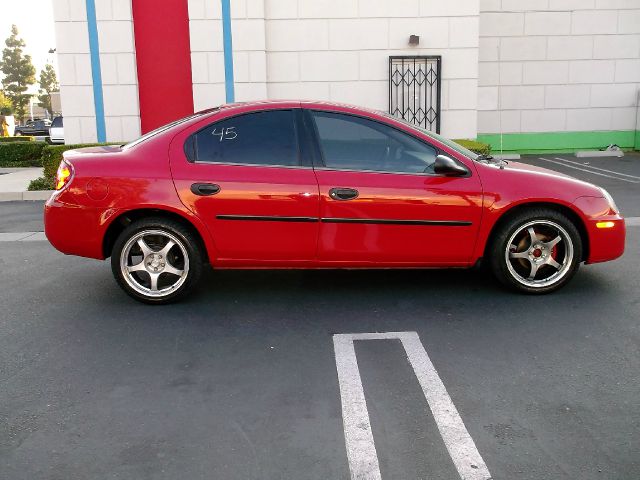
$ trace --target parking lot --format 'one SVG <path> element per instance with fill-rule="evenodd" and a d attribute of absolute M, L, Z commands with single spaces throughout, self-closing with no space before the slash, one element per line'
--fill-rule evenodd
<path fill-rule="evenodd" d="M 462 467 L 469 479 L 632 479 L 640 469 L 640 155 L 629 154 L 619 159 L 551 155 L 528 156 L 522 160 L 604 186 L 613 196 L 629 220 L 626 254 L 618 261 L 582 267 L 572 282 L 557 294 L 535 297 L 505 292 L 485 271 L 208 271 L 195 294 L 179 304 L 160 307 L 142 305 L 127 297 L 114 282 L 108 263 L 62 255 L 45 242 L 5 236 L 0 248 L 0 478 L 14 480 L 111 478 L 132 479 L 346 479 L 350 477 L 371 479 L 456 479 Z M 41 202 L 0 202 L 0 234 L 42 231 Z"/>

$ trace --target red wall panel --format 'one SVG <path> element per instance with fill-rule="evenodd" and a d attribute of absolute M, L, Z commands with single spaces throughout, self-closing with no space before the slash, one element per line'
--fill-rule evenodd
<path fill-rule="evenodd" d="M 169 122 L 193 113 L 194 107 L 193 102 L 188 9 L 187 0 L 132 0 L 138 80 L 142 134 Z"/>

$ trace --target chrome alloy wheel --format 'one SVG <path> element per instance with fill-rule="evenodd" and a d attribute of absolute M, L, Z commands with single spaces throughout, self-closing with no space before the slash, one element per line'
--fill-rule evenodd
<path fill-rule="evenodd" d="M 189 270 L 189 259 L 186 248 L 180 239 L 167 231 L 151 229 L 141 231 L 132 236 L 125 244 L 120 257 L 120 267 L 122 276 L 129 286 L 141 294 L 150 297 L 163 297 L 175 291 L 186 281 Z"/>
<path fill-rule="evenodd" d="M 573 243 L 570 236 L 565 229 L 556 223 L 548 220 L 535 220 L 527 223 L 518 228 L 509 239 L 505 253 L 506 264 L 510 273 L 516 281 L 530 288 L 540 288 L 549 286 L 559 281 L 568 273 L 571 268 L 574 252 Z"/>

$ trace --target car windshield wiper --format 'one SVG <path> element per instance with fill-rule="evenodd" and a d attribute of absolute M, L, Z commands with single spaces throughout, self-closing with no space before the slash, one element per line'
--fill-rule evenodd
<path fill-rule="evenodd" d="M 477 161 L 485 163 L 491 163 L 491 162 L 494 158 L 492 155 L 488 154 L 479 154 L 476 158 Z"/>
<path fill-rule="evenodd" d="M 490 164 L 494 164 L 498 165 L 502 167 L 508 164 L 509 163 L 505 160 L 496 158 L 489 154 L 479 154 L 477 158 L 476 159 L 478 162 Z"/>

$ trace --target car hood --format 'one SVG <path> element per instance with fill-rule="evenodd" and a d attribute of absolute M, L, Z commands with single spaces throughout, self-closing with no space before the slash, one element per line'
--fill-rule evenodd
<path fill-rule="evenodd" d="M 509 161 L 505 168 L 505 169 L 529 172 L 533 172 L 551 175 L 557 177 L 562 177 L 572 179 L 577 181 L 581 181 L 565 174 L 546 168 L 534 165 L 531 165 L 519 162 Z"/>
<path fill-rule="evenodd" d="M 535 165 L 531 165 L 518 162 L 509 161 L 507 165 L 501 166 L 493 164 L 479 164 L 493 172 L 490 177 L 500 184 L 509 184 L 516 185 L 520 188 L 528 186 L 527 192 L 535 197 L 537 193 L 542 197 L 554 198 L 565 197 L 566 201 L 571 202 L 580 196 L 602 196 L 601 190 L 595 185 L 556 171 Z"/>

